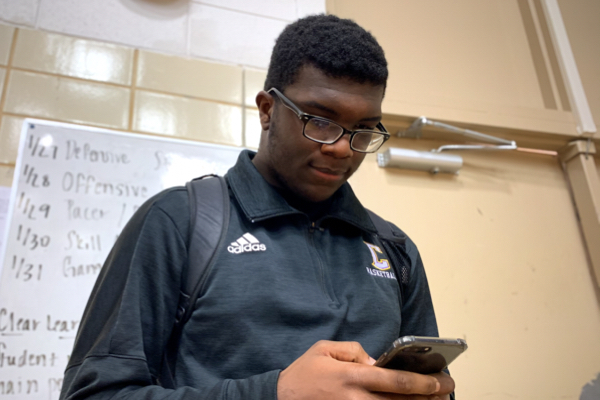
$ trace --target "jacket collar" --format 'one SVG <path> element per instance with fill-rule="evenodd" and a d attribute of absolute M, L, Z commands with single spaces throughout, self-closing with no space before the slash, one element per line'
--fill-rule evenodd
<path fill-rule="evenodd" d="M 257 221 L 280 216 L 301 213 L 289 205 L 281 195 L 262 176 L 251 161 L 256 153 L 245 149 L 240 155 L 235 165 L 228 172 L 226 177 L 233 193 L 247 218 L 252 221 Z M 374 233 L 376 230 L 368 214 L 355 195 L 349 184 L 345 183 L 334 193 L 330 208 L 324 218 L 335 218 L 351 224 L 363 230 Z"/>

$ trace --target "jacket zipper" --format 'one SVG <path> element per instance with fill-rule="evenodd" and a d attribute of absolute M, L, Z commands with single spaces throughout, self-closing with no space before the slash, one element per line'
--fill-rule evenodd
<path fill-rule="evenodd" d="M 323 228 L 317 225 L 317 223 L 311 221 L 309 228 L 309 245 L 310 249 L 314 252 L 317 262 L 319 271 L 320 278 L 321 288 L 324 294 L 330 303 L 330 305 L 339 306 L 339 301 L 335 297 L 334 293 L 327 275 L 326 274 L 325 267 L 318 250 L 316 245 L 314 235 L 316 229 L 321 232 L 325 232 Z"/>

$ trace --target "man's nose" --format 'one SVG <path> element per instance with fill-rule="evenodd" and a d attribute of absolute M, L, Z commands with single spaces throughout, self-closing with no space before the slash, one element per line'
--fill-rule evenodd
<path fill-rule="evenodd" d="M 336 158 L 345 158 L 353 156 L 353 151 L 350 146 L 350 134 L 345 134 L 332 144 L 322 144 L 321 149 L 322 153 L 328 154 Z"/>

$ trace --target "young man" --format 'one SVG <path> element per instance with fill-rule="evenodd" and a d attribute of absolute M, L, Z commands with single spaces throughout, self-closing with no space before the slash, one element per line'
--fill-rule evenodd
<path fill-rule="evenodd" d="M 230 192 L 231 212 L 226 244 L 244 237 L 261 244 L 241 251 L 232 245 L 220 251 L 189 321 L 185 325 L 178 345 L 174 371 L 174 389 L 159 386 L 163 357 L 174 323 L 183 272 L 188 263 L 189 229 L 189 204 L 185 188 L 170 189 L 150 199 L 129 222 L 109 256 L 90 298 L 66 373 L 61 399 L 95 398 L 262 399 L 430 399 L 447 397 L 455 383 L 444 373 L 429 376 L 374 367 L 371 355 L 377 357 L 401 334 L 437 336 L 437 328 L 425 275 L 415 245 L 407 240 L 409 279 L 401 302 L 399 283 L 393 273 L 376 273 L 390 269 L 389 260 L 380 259 L 373 244 L 376 228 L 346 182 L 363 161 L 366 152 L 376 151 L 388 136 L 380 122 L 387 72 L 383 51 L 373 37 L 353 22 L 330 16 L 309 16 L 285 28 L 274 49 L 265 87 L 256 97 L 263 132 L 257 154 L 245 150 L 226 177 Z"/>

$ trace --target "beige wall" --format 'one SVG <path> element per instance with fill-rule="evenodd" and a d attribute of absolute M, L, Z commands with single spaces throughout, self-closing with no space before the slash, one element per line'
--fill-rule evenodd
<path fill-rule="evenodd" d="M 371 155 L 350 182 L 365 204 L 401 226 L 418 243 L 426 266 L 442 335 L 467 338 L 470 348 L 451 368 L 460 399 L 579 399 L 582 387 L 600 373 L 600 295 L 588 258 L 567 182 L 556 157 L 518 152 L 460 152 L 465 164 L 457 176 L 379 168 Z M 559 149 L 577 134 L 568 103 L 563 102 L 553 67 L 546 57 L 546 81 L 541 80 L 526 22 L 524 5 L 529 7 L 530 17 L 536 20 L 533 28 L 543 43 L 535 1 L 444 1 L 330 0 L 328 11 L 350 18 L 367 27 L 383 45 L 390 63 L 390 80 L 384 108 L 390 125 L 402 129 L 416 116 L 422 115 L 505 137 L 545 149 Z M 459 138 L 426 131 L 422 140 L 391 139 L 388 146 L 428 150 L 444 144 L 464 142 Z M 580 46 L 574 45 L 576 57 L 586 49 L 593 54 L 577 60 L 583 71 L 590 70 L 597 85 L 600 63 L 595 59 L 600 47 L 592 45 L 598 38 L 580 34 Z M 582 0 L 571 6 L 571 24 L 579 22 L 577 15 L 591 13 L 597 29 L 600 14 L 596 2 L 586 10 Z"/>
<path fill-rule="evenodd" d="M 600 68 L 600 2 L 596 0 L 559 0 L 558 2 L 577 65 L 594 120 L 597 126 L 600 125 L 600 73 L 598 72 Z"/>
<path fill-rule="evenodd" d="M 391 67 L 384 112 L 389 114 L 388 125 L 403 129 L 407 122 L 421 115 L 440 120 L 507 131 L 516 134 L 522 132 L 551 134 L 561 137 L 577 136 L 576 123 L 572 113 L 539 0 L 492 0 L 488 1 L 456 0 L 451 2 L 408 0 L 375 0 L 367 2 L 354 0 L 328 0 L 328 10 L 334 14 L 352 18 L 369 29 L 382 44 Z M 598 15 L 596 2 L 591 14 Z M 594 53 L 598 53 L 592 45 L 587 46 Z"/>

